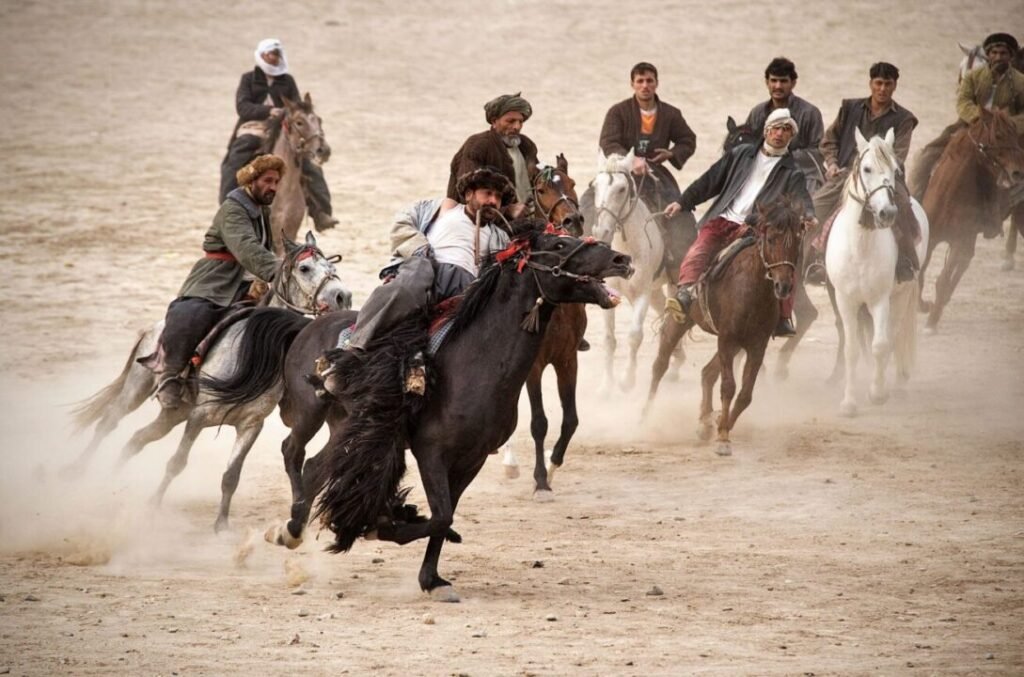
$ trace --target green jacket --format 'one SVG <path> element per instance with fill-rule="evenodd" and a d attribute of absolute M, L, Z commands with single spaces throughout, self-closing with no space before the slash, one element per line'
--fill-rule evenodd
<path fill-rule="evenodd" d="M 969 124 L 979 117 L 981 107 L 987 102 L 993 87 L 993 75 L 990 68 L 984 67 L 969 72 L 963 79 L 958 92 L 957 113 L 962 121 Z M 1006 110 L 1014 124 L 1019 134 L 1024 134 L 1024 74 L 1010 67 L 995 88 L 993 107 Z"/>
<path fill-rule="evenodd" d="M 219 305 L 228 306 L 240 295 L 244 274 L 248 272 L 257 278 L 269 282 L 277 271 L 277 261 L 273 252 L 273 243 L 270 226 L 270 208 L 258 205 L 243 188 L 237 188 L 228 195 L 215 216 L 202 245 L 204 252 L 230 254 L 233 259 L 203 257 L 196 262 L 180 290 L 178 296 L 203 298 Z"/>

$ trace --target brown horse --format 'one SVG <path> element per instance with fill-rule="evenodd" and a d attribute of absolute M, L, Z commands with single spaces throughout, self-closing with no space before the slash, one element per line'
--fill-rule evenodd
<path fill-rule="evenodd" d="M 531 407 L 531 434 L 535 444 L 535 464 L 534 475 L 536 496 L 540 501 L 551 497 L 550 477 L 556 467 L 561 466 L 567 446 L 578 425 L 576 402 L 576 390 L 578 366 L 578 348 L 587 327 L 587 317 L 583 304 L 563 304 L 556 308 L 536 359 L 527 378 L 526 387 Z M 533 180 L 533 193 L 536 215 L 578 237 L 582 235 L 583 218 L 580 212 L 574 181 L 568 174 L 568 163 L 563 154 L 556 157 L 556 167 L 544 167 Z M 548 421 L 544 410 L 542 392 L 542 375 L 548 365 L 553 366 L 556 374 L 559 398 L 562 406 L 562 420 L 560 434 L 551 454 L 550 466 L 546 466 L 544 443 L 548 428 Z M 506 467 L 514 475 L 518 473 L 513 461 L 506 456 Z"/>
<path fill-rule="evenodd" d="M 945 308 L 974 255 L 977 234 L 982 231 L 987 238 L 999 235 L 1006 202 L 1000 199 L 1000 193 L 1024 178 L 1024 156 L 1015 127 L 1007 115 L 1001 111 L 991 112 L 983 109 L 979 118 L 954 134 L 936 165 L 922 201 L 931 226 L 931 236 L 922 268 L 919 309 L 928 314 L 925 332 L 934 332 Z M 924 273 L 930 261 L 935 245 L 945 241 L 950 245 L 943 267 L 936 281 L 934 303 L 923 300 Z"/>
<path fill-rule="evenodd" d="M 739 416 L 752 401 L 752 391 L 763 361 L 765 350 L 778 321 L 779 301 L 793 292 L 804 227 L 800 210 L 787 200 L 759 210 L 755 244 L 739 251 L 719 279 L 703 282 L 688 316 L 683 323 L 667 319 L 661 327 L 658 354 L 652 368 L 652 379 L 645 414 L 653 402 L 660 381 L 667 369 L 672 352 L 686 332 L 696 325 L 718 337 L 718 350 L 702 371 L 703 398 L 701 406 L 699 436 L 708 441 L 712 433 L 712 389 L 720 374 L 722 378 L 721 393 L 722 410 L 718 422 L 718 455 L 731 455 L 730 433 Z M 736 381 L 734 375 L 734 360 L 740 349 L 746 352 L 742 386 L 736 401 Z"/>
<path fill-rule="evenodd" d="M 330 154 L 330 148 L 325 139 L 320 118 L 315 114 L 311 96 L 307 93 L 302 101 L 293 102 L 285 98 L 285 110 L 279 127 L 269 138 L 270 152 L 284 159 L 287 169 L 282 177 L 272 207 L 271 220 L 277 230 L 283 230 L 288 239 L 295 240 L 307 210 L 305 195 L 302 184 L 302 163 L 308 161 L 325 162 Z"/>

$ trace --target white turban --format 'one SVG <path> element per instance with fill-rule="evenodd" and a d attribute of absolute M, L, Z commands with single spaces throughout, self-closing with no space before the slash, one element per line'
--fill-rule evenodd
<path fill-rule="evenodd" d="M 789 108 L 780 108 L 774 110 L 767 118 L 764 127 L 765 132 L 771 128 L 784 125 L 790 125 L 795 136 L 799 131 L 798 123 L 792 117 Z"/>
<path fill-rule="evenodd" d="M 288 73 L 288 67 L 285 53 L 280 41 L 274 38 L 269 38 L 260 41 L 254 53 L 255 61 L 255 65 L 261 69 L 267 76 L 276 77 Z M 275 66 L 268 63 L 261 57 L 264 53 L 273 51 L 275 50 L 279 51 L 280 55 L 279 63 Z"/>

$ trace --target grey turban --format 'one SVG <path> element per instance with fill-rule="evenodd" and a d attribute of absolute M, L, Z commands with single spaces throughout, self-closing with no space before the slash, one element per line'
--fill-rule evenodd
<path fill-rule="evenodd" d="M 532 114 L 532 107 L 525 99 L 520 96 L 521 92 L 510 95 L 502 95 L 495 98 L 485 104 L 484 107 L 486 120 L 488 124 L 492 124 L 493 122 L 509 112 L 518 112 L 522 114 L 525 120 L 529 119 Z"/>

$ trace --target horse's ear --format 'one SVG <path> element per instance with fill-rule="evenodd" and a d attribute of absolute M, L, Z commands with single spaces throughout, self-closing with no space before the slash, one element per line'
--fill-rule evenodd
<path fill-rule="evenodd" d="M 313 231 L 307 231 L 305 238 L 305 245 L 309 247 L 316 247 L 316 240 L 312 232 Z"/>
<path fill-rule="evenodd" d="M 290 110 L 294 108 L 295 104 L 290 98 L 286 96 L 282 96 L 283 102 L 286 108 Z"/>
<path fill-rule="evenodd" d="M 607 158 L 599 147 L 597 154 L 597 161 L 598 173 L 606 171 L 607 163 Z"/>
<path fill-rule="evenodd" d="M 304 97 L 304 99 L 303 99 L 307 106 L 312 107 L 313 105 L 309 92 L 307 92 Z"/>
<path fill-rule="evenodd" d="M 286 254 L 291 252 L 298 248 L 297 244 L 289 238 L 284 229 L 281 229 L 281 234 L 282 242 L 284 246 Z"/>
<path fill-rule="evenodd" d="M 737 124 L 733 117 L 731 115 L 727 117 L 726 125 L 728 134 L 733 134 L 736 130 Z"/>
<path fill-rule="evenodd" d="M 957 44 L 962 53 L 966 56 L 970 56 L 974 48 L 964 46 L 961 42 L 958 41 Z"/>
<path fill-rule="evenodd" d="M 894 147 L 895 135 L 894 128 L 890 128 L 886 133 L 884 140 L 886 144 L 890 146 L 890 147 Z"/>
<path fill-rule="evenodd" d="M 855 134 L 855 138 L 857 146 L 859 152 L 862 153 L 866 150 L 869 144 L 867 140 L 862 133 L 858 127 L 854 127 Z"/>
<path fill-rule="evenodd" d="M 632 167 L 632 164 L 635 158 L 635 149 L 631 148 L 627 154 L 622 160 L 621 166 L 628 170 Z"/>
<path fill-rule="evenodd" d="M 563 153 L 561 153 L 556 156 L 556 165 L 559 170 L 563 172 L 568 173 L 568 163 Z"/>

